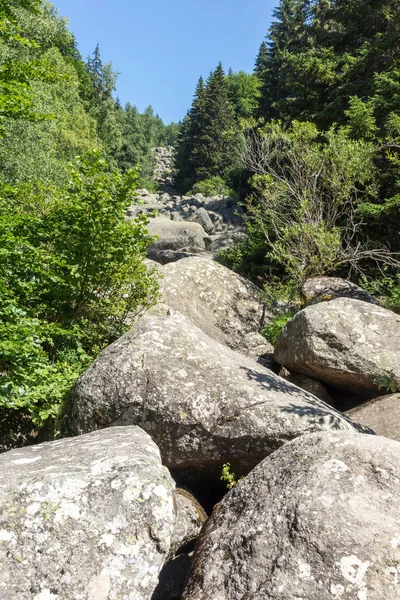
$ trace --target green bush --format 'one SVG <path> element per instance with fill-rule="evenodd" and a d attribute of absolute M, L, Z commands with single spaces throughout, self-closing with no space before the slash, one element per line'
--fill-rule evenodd
<path fill-rule="evenodd" d="M 234 197 L 234 192 L 229 188 L 221 177 L 216 176 L 214 177 L 197 182 L 191 189 L 190 194 L 195 194 L 200 193 L 207 197 L 211 197 L 220 195 Z"/>
<path fill-rule="evenodd" d="M 273 319 L 270 323 L 261 330 L 261 334 L 274 346 L 275 346 L 278 338 L 282 330 L 287 323 L 293 318 L 293 314 L 285 314 L 283 313 Z"/>
<path fill-rule="evenodd" d="M 126 220 L 125 213 L 134 198 L 133 190 L 137 180 L 137 174 L 134 170 L 122 175 L 111 171 L 95 151 L 80 158 L 71 170 L 68 186 L 64 189 L 33 187 L 16 190 L 4 186 L 0 202 L 0 292 L 2 299 L 0 310 L 0 369 L 2 376 L 0 387 L 0 407 L 22 410 L 29 414 L 34 424 L 41 425 L 48 417 L 55 418 L 63 399 L 78 376 L 101 349 L 121 335 L 136 312 L 155 299 L 156 283 L 142 262 L 150 239 L 146 230 L 147 218 L 142 215 L 133 220 Z"/>

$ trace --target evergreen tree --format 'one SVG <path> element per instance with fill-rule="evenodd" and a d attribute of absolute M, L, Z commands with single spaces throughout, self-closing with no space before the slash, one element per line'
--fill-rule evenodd
<path fill-rule="evenodd" d="M 233 170 L 235 159 L 235 146 L 237 129 L 234 111 L 230 98 L 230 92 L 227 78 L 220 63 L 210 75 L 205 88 L 202 79 L 199 80 L 193 105 L 183 125 L 179 147 L 177 161 L 178 174 L 177 183 L 184 192 L 190 189 L 194 183 L 218 176 L 228 181 Z"/>
<path fill-rule="evenodd" d="M 176 185 L 184 192 L 188 191 L 196 181 L 196 163 L 193 156 L 194 151 L 199 138 L 204 112 L 205 90 L 204 80 L 201 76 L 198 81 L 192 105 L 182 123 L 178 137 L 177 144 L 177 151 L 175 161 L 175 166 L 177 170 Z"/>
<path fill-rule="evenodd" d="M 257 76 L 261 77 L 268 65 L 268 50 L 267 45 L 264 40 L 261 44 L 258 54 L 256 58 L 254 71 Z"/>

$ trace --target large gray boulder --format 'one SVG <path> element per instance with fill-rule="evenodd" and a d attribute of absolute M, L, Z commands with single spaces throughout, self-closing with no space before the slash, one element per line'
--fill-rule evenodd
<path fill-rule="evenodd" d="M 400 443 L 378 437 L 325 432 L 303 436 L 285 445 L 261 463 L 218 504 L 202 531 L 194 558 L 190 580 L 181 600 L 384 600 L 398 600 L 400 596 L 399 566 L 400 562 Z"/>
<path fill-rule="evenodd" d="M 261 301 L 261 292 L 254 284 L 208 257 L 199 256 L 183 259 L 163 267 L 163 278 L 160 282 L 160 290 L 164 302 L 174 309 L 181 312 L 210 337 L 234 349 L 255 357 L 271 351 L 270 346 L 258 333 L 269 313 Z M 245 336 L 256 333 L 256 339 Z"/>
<path fill-rule="evenodd" d="M 358 300 L 339 298 L 334 300 L 310 306 L 297 313 L 293 319 L 286 324 L 277 341 L 274 354 L 276 360 L 286 368 L 340 388 L 375 396 L 378 389 L 376 378 L 391 372 L 400 390 L 400 316 L 381 307 Z"/>
<path fill-rule="evenodd" d="M 348 419 L 310 394 L 299 389 L 260 365 L 210 338 L 180 314 L 159 305 L 147 312 L 128 333 L 104 350 L 78 381 L 71 396 L 68 412 L 68 422 L 71 432 L 78 434 L 113 425 L 138 424 L 149 433 L 160 448 L 164 465 L 175 469 L 211 467 L 216 466 L 219 471 L 223 462 L 239 462 L 242 469 L 251 469 L 268 454 L 288 440 L 311 431 L 339 429 L 354 431 L 355 425 Z"/>
<path fill-rule="evenodd" d="M 158 581 L 158 576 L 168 555 L 175 521 L 174 498 L 174 483 L 166 468 L 162 466 L 159 451 L 148 435 L 137 427 L 107 429 L 72 439 L 64 439 L 8 452 L 0 456 L 0 564 L 0 599 L 5 600 L 105 600 L 113 599 L 150 600 Z"/>
<path fill-rule="evenodd" d="M 148 231 L 151 236 L 158 236 L 158 239 L 154 240 L 149 247 L 148 252 L 149 258 L 157 259 L 157 252 L 162 250 L 197 251 L 204 251 L 211 241 L 200 224 L 186 221 L 174 221 L 161 216 L 150 220 L 148 227 Z"/>
<path fill-rule="evenodd" d="M 376 304 L 376 300 L 367 292 L 355 284 L 347 280 L 336 277 L 324 277 L 321 276 L 308 279 L 302 286 L 302 293 L 307 303 L 314 303 L 322 301 L 328 301 L 340 297 L 345 297 L 359 300 L 371 303 Z"/>
<path fill-rule="evenodd" d="M 377 435 L 386 437 L 400 442 L 400 393 L 396 393 L 379 397 L 369 401 L 361 405 L 346 412 L 349 417 L 366 426 L 370 427 L 375 431 Z"/>

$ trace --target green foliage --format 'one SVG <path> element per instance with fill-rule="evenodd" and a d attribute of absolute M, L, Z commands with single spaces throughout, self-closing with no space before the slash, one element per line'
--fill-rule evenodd
<path fill-rule="evenodd" d="M 205 87 L 202 78 L 199 80 L 194 100 L 190 111 L 184 121 L 181 129 L 176 160 L 177 176 L 176 181 L 177 185 L 182 192 L 187 192 L 197 182 L 219 176 L 225 181 L 228 181 L 234 169 L 237 141 L 237 133 L 234 110 L 230 97 L 229 84 L 220 63 L 217 68 L 210 74 Z"/>
<path fill-rule="evenodd" d="M 146 228 L 147 220 L 143 215 L 132 221 L 125 220 L 126 207 L 132 202 L 137 173 L 132 170 L 123 176 L 109 169 L 98 153 L 92 152 L 77 160 L 76 167 L 71 169 L 70 181 L 64 189 L 26 186 L 18 190 L 4 187 L 0 209 L 0 288 L 3 300 L 0 312 L 1 345 L 0 356 L 3 378 L 0 406 L 26 410 L 36 424 L 40 424 L 48 417 L 54 418 L 64 397 L 77 377 L 99 350 L 122 334 L 133 314 L 153 300 L 156 289 L 152 276 L 148 274 L 143 262 L 149 240 Z"/>
<path fill-rule="evenodd" d="M 379 299 L 379 303 L 386 308 L 400 314 L 400 273 L 399 273 L 384 267 L 381 270 L 377 271 L 371 276 L 362 275 L 359 281 L 359 285 L 370 294 Z"/>
<path fill-rule="evenodd" d="M 397 382 L 396 377 L 392 369 L 383 373 L 383 374 L 375 378 L 374 381 L 378 386 L 379 390 L 383 389 L 387 392 L 394 393 L 397 391 Z"/>
<path fill-rule="evenodd" d="M 244 477 L 240 477 L 238 480 L 234 472 L 232 472 L 230 463 L 227 463 L 223 465 L 222 472 L 220 479 L 226 483 L 226 486 L 228 490 L 229 490 L 236 486 L 243 478 Z"/>
<path fill-rule="evenodd" d="M 218 195 L 229 196 L 234 196 L 234 192 L 229 188 L 221 177 L 217 176 L 211 178 L 197 182 L 193 187 L 189 194 L 193 194 L 200 193 L 207 197 L 218 196 Z"/>
<path fill-rule="evenodd" d="M 366 142 L 352 140 L 345 129 L 331 129 L 323 135 L 313 124 L 294 122 L 291 127 L 286 129 L 276 122 L 272 122 L 250 137 L 247 152 L 247 163 L 256 173 L 251 180 L 254 191 L 253 202 L 248 206 L 254 221 L 263 232 L 268 246 L 268 259 L 282 266 L 289 277 L 299 282 L 313 276 L 331 273 L 344 265 L 358 269 L 359 259 L 367 255 L 361 252 L 357 237 L 356 208 L 367 193 L 373 195 L 373 169 L 374 147 Z"/>
<path fill-rule="evenodd" d="M 293 318 L 293 314 L 287 314 L 283 313 L 278 316 L 272 319 L 270 323 L 261 330 L 261 334 L 274 346 L 275 346 L 278 338 L 282 330 L 287 323 Z"/>

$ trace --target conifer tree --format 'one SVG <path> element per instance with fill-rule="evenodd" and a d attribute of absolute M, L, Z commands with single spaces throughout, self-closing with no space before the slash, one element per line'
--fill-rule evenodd
<path fill-rule="evenodd" d="M 196 181 L 196 163 L 193 157 L 194 150 L 198 141 L 201 128 L 202 116 L 204 113 L 203 107 L 205 96 L 205 87 L 203 78 L 201 76 L 198 81 L 192 105 L 182 123 L 178 139 L 177 152 L 175 160 L 175 165 L 177 172 L 176 183 L 179 189 L 185 192 L 189 190 Z"/>
<path fill-rule="evenodd" d="M 192 107 L 183 125 L 178 151 L 177 164 L 178 172 L 177 183 L 183 191 L 189 190 L 194 183 L 214 177 L 221 177 L 227 181 L 233 168 L 235 152 L 236 127 L 234 110 L 230 98 L 229 83 L 220 63 L 215 70 L 209 76 L 206 87 L 200 78 Z"/>
<path fill-rule="evenodd" d="M 268 49 L 267 45 L 265 41 L 263 41 L 260 46 L 258 54 L 256 58 L 254 71 L 257 76 L 261 77 L 268 65 Z"/>

